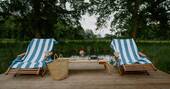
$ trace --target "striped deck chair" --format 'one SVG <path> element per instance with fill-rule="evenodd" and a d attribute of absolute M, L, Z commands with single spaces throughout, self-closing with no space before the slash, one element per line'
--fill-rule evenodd
<path fill-rule="evenodd" d="M 53 47 L 54 44 L 57 43 L 54 39 L 33 39 L 29 44 L 25 53 L 17 56 L 17 57 L 12 63 L 8 69 L 6 73 L 6 74 L 10 74 L 12 73 L 16 75 L 17 74 L 35 74 L 39 75 L 40 73 L 43 74 L 45 73 L 46 66 L 47 62 L 53 61 L 52 60 L 52 59 L 49 55 L 47 56 L 48 53 L 52 51 Z"/>
<path fill-rule="evenodd" d="M 117 62 L 117 66 L 119 70 L 119 72 L 121 75 L 126 72 L 131 71 L 143 71 L 147 73 L 148 74 L 149 74 L 148 70 L 156 70 L 156 69 L 152 63 L 151 62 L 146 56 L 139 52 L 136 45 L 134 40 L 132 39 L 113 39 L 111 43 L 111 48 L 112 48 L 114 52 L 114 56 Z"/>

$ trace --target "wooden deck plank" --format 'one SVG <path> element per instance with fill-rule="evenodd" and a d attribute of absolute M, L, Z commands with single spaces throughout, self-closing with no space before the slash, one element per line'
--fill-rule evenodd
<path fill-rule="evenodd" d="M 0 89 L 34 89 L 38 88 L 45 89 L 170 89 L 170 75 L 158 70 L 159 71 L 150 71 L 150 75 L 149 76 L 144 74 L 127 74 L 123 76 L 120 76 L 117 70 L 113 66 L 112 69 L 112 74 L 109 74 L 105 71 L 104 70 L 103 66 L 99 65 L 96 63 L 93 64 L 95 65 L 92 65 L 88 63 L 84 64 L 79 63 L 75 65 L 70 65 L 69 77 L 66 79 L 60 81 L 56 81 L 52 79 L 50 75 L 47 74 L 47 75 L 43 77 L 31 75 L 18 75 L 17 77 L 7 76 L 6 76 L 2 74 L 0 76 Z"/>

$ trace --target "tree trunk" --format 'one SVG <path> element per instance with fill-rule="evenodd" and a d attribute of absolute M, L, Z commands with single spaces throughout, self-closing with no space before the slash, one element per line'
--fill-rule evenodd
<path fill-rule="evenodd" d="M 139 16 L 138 12 L 139 8 L 140 0 L 135 0 L 134 3 L 134 12 L 132 14 L 133 28 L 132 29 L 131 36 L 134 38 L 136 38 L 137 30 L 138 32 L 138 28 L 139 22 L 138 24 Z"/>

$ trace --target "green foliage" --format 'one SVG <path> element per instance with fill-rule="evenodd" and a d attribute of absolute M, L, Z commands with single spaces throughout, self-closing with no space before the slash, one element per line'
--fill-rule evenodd
<path fill-rule="evenodd" d="M 169 10 L 169 6 L 168 6 L 170 3 L 168 0 L 90 0 L 90 2 L 89 13 L 93 14 L 94 13 L 98 15 L 97 25 L 98 27 L 97 29 L 107 25 L 107 21 L 111 19 L 111 30 L 115 32 L 117 36 L 130 36 L 135 38 L 150 39 L 170 39 L 170 35 L 169 37 L 170 31 L 170 19 L 169 14 L 170 16 Z M 113 17 L 113 21 L 112 19 Z"/>
<path fill-rule="evenodd" d="M 71 39 L 69 40 L 73 39 L 71 40 L 75 39 L 79 40 L 77 39 L 81 40 L 79 39 L 84 39 L 85 38 L 84 35 L 86 34 L 81 26 L 75 27 L 68 25 L 62 22 L 58 22 L 58 23 L 54 25 L 54 38 L 61 39 Z"/>
<path fill-rule="evenodd" d="M 60 41 L 59 44 L 54 47 L 56 52 L 63 55 L 64 57 L 68 57 L 74 55 L 79 55 L 79 53 L 80 49 L 84 49 L 86 53 L 86 55 L 99 55 L 112 54 L 112 51 L 110 47 L 110 40 L 68 40 L 64 41 Z M 138 48 L 140 48 L 142 52 L 144 52 L 149 58 L 157 68 L 168 73 L 170 73 L 170 65 L 169 67 L 170 62 L 169 58 L 170 54 L 169 55 L 170 49 L 170 41 L 137 41 Z M 29 42 L 13 41 L 5 40 L 7 41 L 0 41 L 0 73 L 1 73 L 5 72 L 8 67 L 17 55 L 25 51 Z"/>
<path fill-rule="evenodd" d="M 170 53 L 169 55 L 170 47 L 170 43 L 162 43 L 158 42 L 160 43 L 154 43 L 156 44 L 150 43 L 140 43 L 138 44 L 139 46 L 143 51 L 150 59 L 157 68 L 163 71 L 170 73 L 170 64 L 169 66 L 170 61 L 169 59 Z"/>
<path fill-rule="evenodd" d="M 0 28 L 1 26 L 0 31 L 0 38 L 8 38 L 12 39 L 20 37 L 19 36 L 19 28 L 20 28 L 17 23 L 15 18 L 11 17 L 10 17 L 2 24 L 0 24 Z"/>
<path fill-rule="evenodd" d="M 86 35 L 82 35 L 83 33 L 79 20 L 83 14 L 88 13 L 92 15 L 96 14 L 98 18 L 97 23 L 97 30 L 107 25 L 108 20 L 112 20 L 111 23 L 111 28 L 110 30 L 115 32 L 117 36 L 129 36 L 140 39 L 170 39 L 170 21 L 169 4 L 168 0 L 88 0 L 91 2 L 84 2 L 84 0 L 78 0 L 80 1 L 74 0 L 4 0 L 0 2 L 0 32 L 4 33 L 0 34 L 2 38 L 7 38 L 30 39 L 36 37 L 44 37 L 42 38 L 55 37 L 61 39 L 66 39 L 63 37 L 69 33 L 75 33 L 67 38 L 76 39 L 91 38 Z M 8 33 L 8 36 L 4 34 L 5 32 Z M 88 37 L 81 37 L 86 36 Z"/>
<path fill-rule="evenodd" d="M 23 53 L 25 49 L 26 51 L 26 46 L 27 44 L 19 42 L 11 42 L 7 41 L 5 42 L 1 42 L 0 45 L 0 73 L 2 73 L 6 71 L 9 66 L 18 54 L 22 53 L 22 51 Z"/>
<path fill-rule="evenodd" d="M 64 55 L 64 56 L 79 55 L 79 51 L 82 49 L 84 49 L 86 53 L 86 55 L 94 55 L 107 54 L 111 54 L 110 43 L 109 45 L 110 41 L 109 42 L 107 41 L 87 40 L 82 40 L 84 41 L 80 40 L 74 40 L 76 41 L 72 40 L 74 41 L 66 41 L 62 43 L 58 43 L 60 44 L 55 46 L 57 47 L 55 47 L 58 53 L 60 53 Z"/>
<path fill-rule="evenodd" d="M 10 17 L 14 18 L 16 22 L 14 27 L 11 24 L 8 23 L 7 25 L 11 25 L 10 27 L 6 28 L 8 29 L 3 28 L 6 30 L 10 29 L 11 27 L 12 26 L 13 29 L 19 26 L 19 32 L 16 34 L 19 34 L 21 36 L 18 38 L 23 39 L 23 38 L 27 39 L 35 37 L 44 37 L 42 38 L 54 37 L 55 24 L 58 24 L 59 21 L 62 21 L 64 26 L 68 26 L 72 28 L 75 27 L 80 27 L 79 19 L 80 19 L 82 13 L 81 12 L 82 9 L 77 9 L 79 8 L 83 8 L 83 2 L 79 2 L 67 0 L 2 0 L 4 1 L 0 1 L 0 24 L 4 24 L 5 21 L 11 18 L 8 17 Z M 68 8 L 66 7 L 66 3 L 70 3 L 70 7 Z"/>

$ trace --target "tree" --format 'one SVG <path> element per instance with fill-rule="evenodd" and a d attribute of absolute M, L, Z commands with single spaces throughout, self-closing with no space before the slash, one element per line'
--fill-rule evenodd
<path fill-rule="evenodd" d="M 33 37 L 49 37 L 53 36 L 54 30 L 54 25 L 61 21 L 69 25 L 69 26 L 78 27 L 80 26 L 79 20 L 83 14 L 87 12 L 91 14 L 95 14 L 98 16 L 97 23 L 97 29 L 102 28 L 100 27 L 106 26 L 108 20 L 112 18 L 114 18 L 111 23 L 111 30 L 115 32 L 120 36 L 130 36 L 136 38 L 149 38 L 170 39 L 170 30 L 169 32 L 170 26 L 170 19 L 169 4 L 170 4 L 169 0 L 89 0 L 89 2 L 85 2 L 82 0 L 79 1 L 75 0 L 5 0 L 0 2 L 0 22 L 4 22 L 10 16 L 14 17 L 15 19 L 18 23 L 21 28 L 21 34 L 25 34 L 23 36 L 27 35 Z M 153 36 L 148 36 L 151 34 Z"/>
<path fill-rule="evenodd" d="M 60 21 L 60 23 L 59 21 L 56 25 L 55 23 L 54 30 L 54 35 L 55 33 L 54 37 L 58 39 L 80 39 L 78 40 L 83 39 L 84 39 L 84 35 L 85 33 L 82 27 L 81 26 L 75 27 L 72 26 L 67 24 Z"/>
<path fill-rule="evenodd" d="M 96 36 L 91 29 L 86 29 L 85 32 L 85 36 L 84 34 L 85 39 L 92 39 L 96 38 Z"/>
<path fill-rule="evenodd" d="M 104 38 L 108 39 L 112 39 L 114 36 L 111 34 L 105 34 L 105 37 Z"/>
<path fill-rule="evenodd" d="M 99 16 L 98 17 L 97 24 L 98 28 L 105 26 L 108 19 L 113 18 L 111 25 L 113 31 L 117 33 L 122 33 L 125 35 L 130 36 L 136 38 L 140 38 L 140 36 L 145 35 L 147 35 L 148 32 L 153 32 L 148 30 L 153 30 L 157 33 L 154 34 L 154 37 L 166 39 L 167 39 L 168 36 L 170 38 L 168 35 L 170 27 L 170 23 L 169 6 L 168 6 L 170 2 L 167 1 L 169 0 L 91 0 L 90 2 L 91 4 L 89 8 L 89 13 L 93 14 L 94 13 Z M 143 31 L 143 30 L 147 30 L 147 31 Z M 138 34 L 143 34 L 141 35 Z M 159 33 L 159 37 L 158 36 Z"/>
<path fill-rule="evenodd" d="M 77 2 L 74 0 L 5 0 L 0 2 L 0 18 L 2 18 L 1 21 L 2 22 L 9 18 L 9 17 L 13 17 L 18 21 L 21 26 L 21 34 L 24 34 L 20 36 L 22 36 L 29 35 L 27 36 L 34 37 L 49 37 L 53 36 L 54 31 L 53 29 L 55 24 L 57 24 L 57 22 L 62 21 L 73 26 L 80 26 L 79 19 L 80 18 L 82 13 L 82 9 L 77 9 L 80 8 L 84 8 L 84 2 Z M 66 8 L 66 4 L 69 3 L 70 3 L 70 9 Z M 22 38 L 24 37 L 19 37 Z"/>

